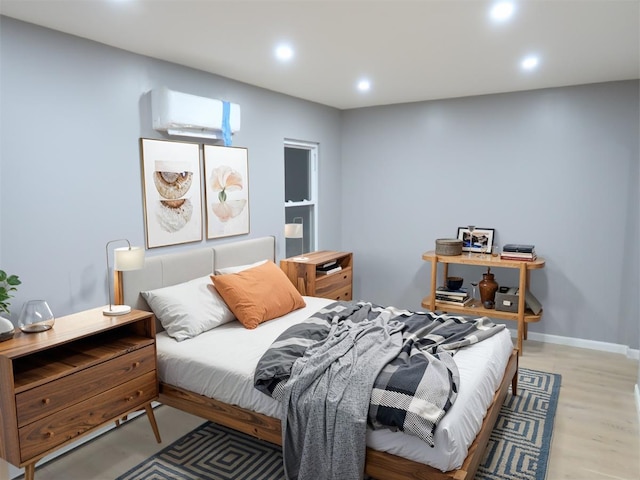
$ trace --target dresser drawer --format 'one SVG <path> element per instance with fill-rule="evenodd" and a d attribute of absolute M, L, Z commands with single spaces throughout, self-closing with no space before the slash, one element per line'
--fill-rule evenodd
<path fill-rule="evenodd" d="M 322 295 L 323 298 L 332 299 L 338 301 L 348 301 L 352 300 L 352 289 L 351 284 L 350 286 L 340 289 L 328 292 Z"/>
<path fill-rule="evenodd" d="M 324 276 L 320 276 L 316 278 L 315 291 L 315 296 L 329 298 L 333 298 L 333 292 L 347 288 L 351 289 L 352 285 L 352 269 L 350 268 L 338 272 Z M 331 292 L 332 296 L 328 296 Z"/>
<path fill-rule="evenodd" d="M 65 407 L 80 402 L 151 371 L 155 370 L 155 350 L 153 346 L 148 346 L 100 364 L 26 391 L 16 395 L 16 405 L 18 425 L 20 427 L 49 415 Z"/>
<path fill-rule="evenodd" d="M 156 373 L 153 371 L 119 386 L 32 423 L 19 429 L 20 453 L 22 461 L 30 459 L 82 434 L 91 429 L 131 411 L 155 399 L 157 395 Z"/>

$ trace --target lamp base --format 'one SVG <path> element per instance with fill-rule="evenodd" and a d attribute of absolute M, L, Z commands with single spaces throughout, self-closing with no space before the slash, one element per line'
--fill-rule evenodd
<path fill-rule="evenodd" d="M 107 316 L 117 316 L 126 314 L 131 312 L 131 307 L 126 305 L 111 305 L 103 310 L 103 314 Z"/>

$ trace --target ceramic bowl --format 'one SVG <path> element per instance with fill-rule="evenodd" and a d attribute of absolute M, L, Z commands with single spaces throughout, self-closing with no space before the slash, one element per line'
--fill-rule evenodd
<path fill-rule="evenodd" d="M 461 288 L 463 284 L 463 278 L 461 277 L 449 276 L 451 277 L 447 277 L 447 283 L 446 285 L 449 290 L 457 290 Z"/>

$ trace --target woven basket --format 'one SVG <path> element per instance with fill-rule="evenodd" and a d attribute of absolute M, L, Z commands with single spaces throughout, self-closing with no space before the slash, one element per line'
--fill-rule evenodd
<path fill-rule="evenodd" d="M 462 252 L 462 248 L 463 244 L 462 240 L 456 239 L 435 239 L 436 246 L 435 251 L 437 255 L 450 256 L 460 255 Z"/>

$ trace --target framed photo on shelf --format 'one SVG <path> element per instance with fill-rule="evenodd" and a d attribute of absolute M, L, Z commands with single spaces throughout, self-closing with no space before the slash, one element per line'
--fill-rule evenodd
<path fill-rule="evenodd" d="M 197 241 L 202 241 L 202 227 L 200 153 L 199 144 L 161 140 L 145 139 L 141 139 L 141 151 L 147 248 L 151 248 Z"/>
<path fill-rule="evenodd" d="M 204 152 L 205 192 L 207 227 L 207 239 L 212 239 L 249 233 L 249 200 L 248 167 L 248 152 L 247 148 L 204 145 Z"/>
<path fill-rule="evenodd" d="M 468 227 L 458 227 L 457 239 L 464 241 L 463 242 L 462 250 L 467 252 L 490 253 L 492 252 L 494 236 L 494 229 L 490 228 L 474 228 L 472 232 Z"/>

